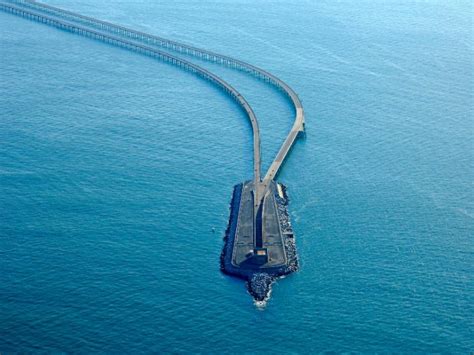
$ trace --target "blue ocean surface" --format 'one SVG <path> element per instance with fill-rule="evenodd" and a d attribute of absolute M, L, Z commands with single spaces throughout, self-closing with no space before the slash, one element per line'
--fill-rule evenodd
<path fill-rule="evenodd" d="M 289 206 L 297 242 L 301 271 L 277 282 L 265 308 L 257 308 L 240 280 L 223 275 L 218 268 L 233 185 L 252 177 L 252 129 L 238 106 L 225 94 L 197 76 L 145 56 L 0 12 L 0 352 L 140 352 L 205 353 L 422 352 L 467 353 L 474 351 L 474 121 L 474 63 L 473 6 L 470 0 L 438 1 L 363 1 L 137 0 L 81 1 L 51 0 L 46 3 L 242 59 L 267 70 L 285 80 L 302 98 L 306 116 L 306 137 L 298 141 L 277 180 L 288 186 Z M 258 117 L 262 135 L 263 169 L 269 166 L 293 122 L 293 110 L 283 95 L 267 84 L 232 70 L 204 62 L 198 63 L 225 78 L 248 98 Z"/>

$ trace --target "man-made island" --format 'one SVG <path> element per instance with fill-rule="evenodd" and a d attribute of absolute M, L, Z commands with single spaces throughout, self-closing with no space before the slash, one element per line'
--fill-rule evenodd
<path fill-rule="evenodd" d="M 285 187 L 272 181 L 262 202 L 258 207 L 257 211 L 254 211 L 254 184 L 251 180 L 245 183 L 236 185 L 233 193 L 229 223 L 226 231 L 224 248 L 221 258 L 222 269 L 225 273 L 237 276 L 248 281 L 248 290 L 257 301 L 263 301 L 269 294 L 271 285 L 275 278 L 283 276 L 297 270 L 298 266 L 293 232 L 289 219 L 287 207 L 288 201 Z"/>
<path fill-rule="evenodd" d="M 264 70 L 234 58 L 156 36 L 137 31 L 31 0 L 0 0 L 0 10 L 17 15 L 67 31 L 140 53 L 179 67 L 199 76 L 221 89 L 235 101 L 245 113 L 251 124 L 253 132 L 253 180 L 234 186 L 229 222 L 225 236 L 225 243 L 221 258 L 221 268 L 223 272 L 248 280 L 248 290 L 257 301 L 262 301 L 268 297 L 271 285 L 275 278 L 289 274 L 297 269 L 297 259 L 293 233 L 289 219 L 287 207 L 288 201 L 285 187 L 274 181 L 289 152 L 300 133 L 304 132 L 304 115 L 302 105 L 296 93 L 283 81 Z M 247 100 L 233 87 L 220 77 L 192 62 L 169 52 L 213 62 L 247 73 L 267 82 L 285 94 L 294 107 L 295 117 L 293 126 L 266 174 L 262 179 L 261 174 L 260 135 L 257 119 Z"/>

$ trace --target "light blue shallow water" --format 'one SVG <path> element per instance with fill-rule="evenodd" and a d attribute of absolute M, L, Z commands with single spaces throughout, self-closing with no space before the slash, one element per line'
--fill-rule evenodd
<path fill-rule="evenodd" d="M 241 281 L 220 274 L 219 259 L 233 185 L 252 176 L 251 130 L 239 108 L 219 90 L 181 70 L 130 52 L 0 12 L 0 351 L 61 351 L 274 352 L 357 351 L 380 352 L 468 352 L 474 349 L 473 221 L 474 217 L 473 188 L 473 9 L 469 1 L 402 1 L 322 2 L 240 1 L 56 1 L 49 3 L 240 58 L 269 70 L 288 82 L 302 98 L 307 118 L 307 138 L 297 144 L 278 179 L 289 186 L 290 205 L 302 270 L 276 284 L 266 309 L 257 310 Z M 264 167 L 268 166 L 292 123 L 291 108 L 283 97 L 264 84 L 231 71 L 206 64 L 241 90 L 256 110 L 262 131 Z"/>

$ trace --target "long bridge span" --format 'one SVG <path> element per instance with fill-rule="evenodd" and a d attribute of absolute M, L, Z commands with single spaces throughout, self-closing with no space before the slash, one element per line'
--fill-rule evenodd
<path fill-rule="evenodd" d="M 9 3 L 0 2 L 0 9 L 10 13 L 14 14 L 64 30 L 94 39 L 141 53 L 182 68 L 196 74 L 212 83 L 221 89 L 236 101 L 248 117 L 252 127 L 254 152 L 254 180 L 258 182 L 261 180 L 261 171 L 260 136 L 258 122 L 253 110 L 247 101 L 235 88 L 218 76 L 207 70 L 193 63 L 152 47 L 147 46 L 112 35 L 86 28 L 80 25 L 71 23 L 36 12 L 30 9 L 19 7 Z"/>
<path fill-rule="evenodd" d="M 17 3 L 32 9 L 40 11 L 69 20 L 93 27 L 99 30 L 118 35 L 149 45 L 158 46 L 173 51 L 220 64 L 246 72 L 269 83 L 285 93 L 292 103 L 294 108 L 295 116 L 294 123 L 291 129 L 262 181 L 259 185 L 261 191 L 266 191 L 269 183 L 275 178 L 295 141 L 299 133 L 304 132 L 304 112 L 302 104 L 298 96 L 294 90 L 282 80 L 270 73 L 256 66 L 237 59 L 193 46 L 128 28 L 116 24 L 82 15 L 63 9 L 31 0 L 10 0 L 10 2 Z M 259 182 L 260 178 L 255 181 Z"/>

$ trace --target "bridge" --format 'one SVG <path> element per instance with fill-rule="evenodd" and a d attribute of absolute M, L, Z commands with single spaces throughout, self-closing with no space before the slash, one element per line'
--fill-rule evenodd
<path fill-rule="evenodd" d="M 292 127 L 264 178 L 263 183 L 265 187 L 277 176 L 283 162 L 287 156 L 299 133 L 304 132 L 304 112 L 302 104 L 298 96 L 294 90 L 282 80 L 270 73 L 258 67 L 240 60 L 224 55 L 161 37 L 145 33 L 131 29 L 105 21 L 92 18 L 59 8 L 45 4 L 30 0 L 12 0 L 12 2 L 18 3 L 30 8 L 96 28 L 100 30 L 115 34 L 150 45 L 162 47 L 166 49 L 220 64 L 246 72 L 269 83 L 285 93 L 290 100 L 293 106 L 295 114 L 294 123 Z"/>
<path fill-rule="evenodd" d="M 274 181 L 282 165 L 299 134 L 304 131 L 304 112 L 301 102 L 293 89 L 280 79 L 267 71 L 245 62 L 228 56 L 138 31 L 31 0 L 0 0 L 0 10 L 77 34 L 140 53 L 179 67 L 197 75 L 221 89 L 233 99 L 245 113 L 251 124 L 253 137 L 253 183 L 246 183 L 242 190 L 241 210 L 245 210 L 238 218 L 239 229 L 235 233 L 235 243 L 246 247 L 251 244 L 256 249 L 271 249 L 276 258 L 265 263 L 266 270 L 281 270 L 276 273 L 283 274 L 289 270 L 288 259 L 277 205 L 279 200 L 275 197 L 278 186 Z M 261 169 L 260 136 L 258 122 L 254 112 L 247 101 L 237 90 L 224 80 L 203 67 L 168 52 L 173 52 L 216 63 L 248 73 L 270 84 L 283 92 L 293 105 L 295 116 L 293 125 L 266 174 L 262 180 Z M 234 259 L 239 258 L 243 261 L 248 257 L 234 248 Z M 248 238 L 248 234 L 253 234 L 252 242 L 242 242 L 239 238 Z M 269 240 L 279 234 L 280 241 Z"/>
<path fill-rule="evenodd" d="M 162 51 L 108 34 L 89 29 L 82 26 L 64 21 L 42 14 L 10 4 L 0 2 L 0 9 L 17 15 L 61 29 L 114 45 L 128 49 L 156 58 L 194 73 L 209 81 L 223 90 L 236 101 L 246 114 L 251 124 L 253 133 L 254 157 L 254 179 L 259 182 L 261 173 L 260 168 L 261 164 L 260 157 L 260 138 L 258 122 L 253 110 L 245 98 L 234 88 L 228 83 L 219 77 L 207 70 L 195 64 Z"/>

